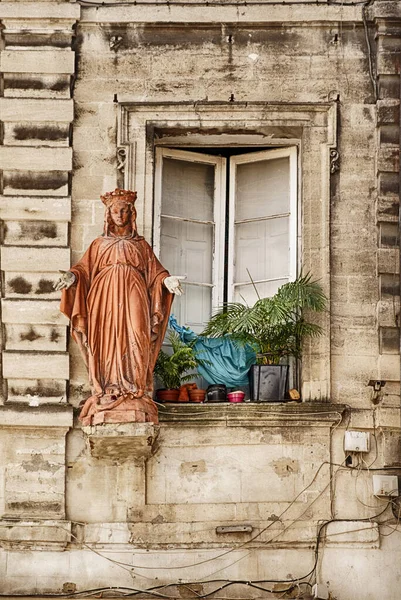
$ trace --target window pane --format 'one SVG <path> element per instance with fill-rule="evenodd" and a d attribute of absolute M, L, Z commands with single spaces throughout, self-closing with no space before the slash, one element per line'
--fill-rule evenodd
<path fill-rule="evenodd" d="M 277 278 L 286 278 L 289 274 L 289 216 L 265 221 L 237 224 L 235 228 L 235 258 L 234 283 L 247 283 L 250 279 L 247 268 L 254 281 Z"/>
<path fill-rule="evenodd" d="M 178 275 L 187 275 L 187 280 L 200 283 L 212 283 L 212 257 L 213 225 L 185 222 L 166 218 L 162 218 L 161 229 L 161 245 L 160 260 L 163 265 L 171 274 Z"/>
<path fill-rule="evenodd" d="M 234 301 L 244 303 L 244 301 L 251 306 L 259 299 L 252 284 L 247 284 L 235 287 L 234 296 Z M 275 281 L 255 284 L 258 293 L 260 297 L 270 297 L 274 295 L 277 291 L 280 286 L 288 282 L 288 278 Z"/>
<path fill-rule="evenodd" d="M 176 317 L 180 325 L 184 324 L 192 329 L 197 333 L 201 333 L 209 319 L 211 314 L 212 304 L 212 289 L 209 287 L 196 286 L 183 283 L 184 293 L 182 296 L 175 296 L 171 311 Z"/>
<path fill-rule="evenodd" d="M 195 163 L 167 158 L 164 158 L 163 162 L 162 187 L 162 214 L 202 220 L 213 221 L 214 179 L 214 165 Z"/>
<path fill-rule="evenodd" d="M 236 183 L 236 220 L 242 220 L 269 216 L 289 212 L 290 189 L 289 184 L 289 157 L 241 164 L 237 164 Z"/>

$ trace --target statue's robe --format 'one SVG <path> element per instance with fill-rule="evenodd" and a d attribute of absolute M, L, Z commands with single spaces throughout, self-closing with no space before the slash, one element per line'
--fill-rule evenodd
<path fill-rule="evenodd" d="M 119 409 L 117 420 L 157 420 L 157 411 L 152 399 L 154 366 L 165 334 L 173 296 L 162 283 L 169 274 L 160 263 L 144 238 L 135 234 L 129 237 L 101 236 L 93 241 L 81 260 L 69 270 L 76 276 L 76 283 L 68 289 L 63 291 L 60 310 L 71 320 L 71 332 L 80 349 L 88 369 L 92 395 L 86 402 L 81 413 L 81 420 L 86 424 L 96 423 L 91 418 L 96 412 Z M 139 407 L 150 414 L 143 418 L 135 418 L 135 414 L 122 419 L 120 412 Z M 156 411 L 156 419 L 152 417 Z"/>

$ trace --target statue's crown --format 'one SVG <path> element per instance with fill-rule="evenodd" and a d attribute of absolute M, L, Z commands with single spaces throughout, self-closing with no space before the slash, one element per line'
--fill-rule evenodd
<path fill-rule="evenodd" d="M 128 204 L 134 204 L 137 198 L 137 192 L 116 188 L 114 191 L 105 193 L 106 194 L 99 196 L 106 207 L 112 206 L 116 202 L 124 202 Z"/>

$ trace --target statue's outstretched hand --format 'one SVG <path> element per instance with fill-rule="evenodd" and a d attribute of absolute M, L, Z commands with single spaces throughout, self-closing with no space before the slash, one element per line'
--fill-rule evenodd
<path fill-rule="evenodd" d="M 186 279 L 186 276 L 168 276 L 163 282 L 165 286 L 170 292 L 179 296 L 181 296 L 184 292 L 181 286 L 181 285 L 180 281 Z"/>
<path fill-rule="evenodd" d="M 54 285 L 54 289 L 57 291 L 64 289 L 68 289 L 70 287 L 74 284 L 76 280 L 76 276 L 72 272 L 68 271 L 62 271 L 60 270 L 59 272 L 61 275 L 57 282 Z"/>

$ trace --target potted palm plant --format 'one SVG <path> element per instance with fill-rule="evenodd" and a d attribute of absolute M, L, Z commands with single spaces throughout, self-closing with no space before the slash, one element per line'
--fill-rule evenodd
<path fill-rule="evenodd" d="M 196 376 L 196 372 L 188 372 L 195 370 L 200 363 L 200 361 L 196 356 L 192 347 L 182 342 L 178 334 L 171 330 L 168 333 L 168 339 L 171 345 L 171 352 L 160 350 L 154 370 L 155 376 L 163 382 L 164 388 L 157 390 L 157 398 L 162 401 L 168 401 L 173 402 L 178 400 L 179 388 L 183 383 L 192 379 Z"/>
<path fill-rule="evenodd" d="M 256 364 L 251 367 L 249 376 L 250 384 L 251 400 L 283 401 L 288 382 L 288 358 L 292 356 L 298 359 L 301 355 L 303 341 L 307 337 L 321 335 L 322 330 L 320 326 L 310 321 L 305 317 L 304 310 L 310 312 L 321 312 L 325 310 L 327 300 L 320 285 L 309 273 L 298 277 L 295 281 L 284 284 L 272 298 L 261 298 L 258 294 L 258 299 L 253 306 L 235 302 L 225 304 L 210 320 L 202 335 L 217 337 L 228 335 L 239 344 L 248 344 L 254 348 L 257 357 Z"/>

